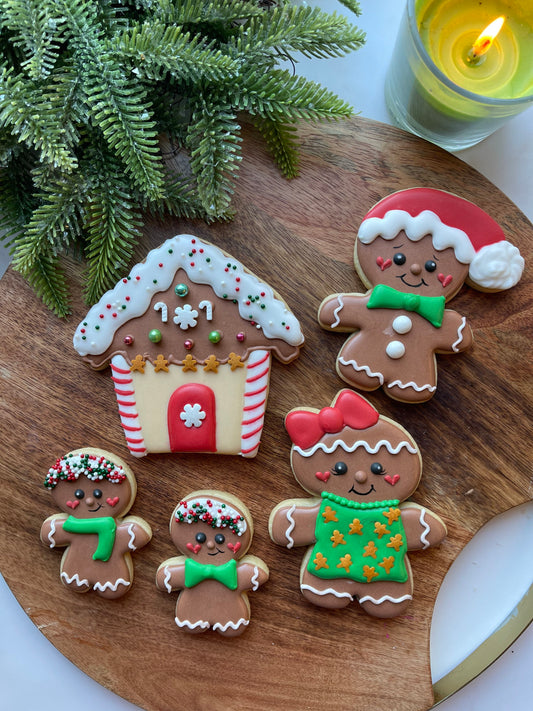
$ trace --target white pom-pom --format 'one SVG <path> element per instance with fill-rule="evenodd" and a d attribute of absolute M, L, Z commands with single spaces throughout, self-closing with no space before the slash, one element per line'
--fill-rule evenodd
<path fill-rule="evenodd" d="M 473 284 L 483 289 L 498 291 L 508 289 L 517 284 L 521 277 L 524 267 L 524 260 L 517 248 L 507 241 L 503 240 L 481 248 L 476 254 L 470 265 L 469 272 L 469 277 Z"/>

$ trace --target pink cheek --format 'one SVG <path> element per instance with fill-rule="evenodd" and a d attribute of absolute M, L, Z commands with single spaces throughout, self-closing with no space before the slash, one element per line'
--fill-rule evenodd
<path fill-rule="evenodd" d="M 186 548 L 190 551 L 196 555 L 198 554 L 202 546 L 198 543 L 194 544 L 190 542 L 186 544 Z"/>
<path fill-rule="evenodd" d="M 396 474 L 392 475 L 394 476 L 389 475 L 385 475 L 384 478 L 385 481 L 392 486 L 394 486 L 400 479 L 400 475 Z"/>
<path fill-rule="evenodd" d="M 119 497 L 117 496 L 113 497 L 108 497 L 106 500 L 106 502 L 109 506 L 114 507 L 119 503 Z"/>
<path fill-rule="evenodd" d="M 378 256 L 376 259 L 376 263 L 381 270 L 382 271 L 383 271 L 392 265 L 392 261 L 393 260 L 389 259 L 384 260 L 382 256 Z"/>
<path fill-rule="evenodd" d="M 316 472 L 315 475 L 319 480 L 325 483 L 327 483 L 328 479 L 330 478 L 331 474 L 330 472 Z"/>
<path fill-rule="evenodd" d="M 228 549 L 234 554 L 236 554 L 239 550 L 241 547 L 241 543 L 239 542 L 234 543 L 236 544 L 232 544 L 231 542 L 227 544 Z"/>
<path fill-rule="evenodd" d="M 441 273 L 439 273 L 437 278 L 442 285 L 443 288 L 445 288 L 451 283 L 453 279 L 453 275 L 445 275 Z"/>
<path fill-rule="evenodd" d="M 71 509 L 73 510 L 77 508 L 79 505 L 79 500 L 74 500 L 72 501 L 68 500 L 70 501 L 66 501 L 66 506 Z"/>

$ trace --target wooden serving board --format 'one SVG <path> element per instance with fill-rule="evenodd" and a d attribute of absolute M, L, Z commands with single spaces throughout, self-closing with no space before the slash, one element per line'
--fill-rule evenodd
<path fill-rule="evenodd" d="M 0 282 L 2 347 L 0 369 L 2 440 L 0 470 L 1 571 L 24 609 L 61 652 L 97 681 L 149 711 L 185 709 L 324 709 L 420 711 L 433 705 L 429 661 L 429 630 L 434 601 L 446 570 L 469 539 L 491 517 L 531 498 L 531 485 L 526 465 L 530 456 L 532 400 L 531 371 L 531 271 L 508 293 L 488 295 L 464 287 L 451 306 L 467 317 L 475 332 L 475 347 L 464 355 L 439 358 L 439 389 L 431 402 L 413 407 L 392 401 L 379 391 L 367 396 L 380 412 L 402 423 L 421 446 L 425 473 L 413 499 L 440 514 L 449 526 L 449 536 L 440 548 L 411 554 L 415 591 L 409 614 L 387 621 L 370 618 L 355 604 L 342 611 L 328 611 L 306 604 L 299 591 L 298 578 L 303 549 L 285 550 L 271 543 L 266 526 L 272 507 L 285 498 L 306 496 L 292 477 L 289 464 L 290 441 L 283 427 L 284 414 L 296 405 L 324 408 L 343 385 L 335 371 L 335 355 L 346 336 L 321 331 L 316 322 L 317 307 L 325 295 L 338 291 L 364 291 L 352 266 L 354 236 L 363 215 L 379 199 L 392 191 L 413 186 L 443 187 L 477 203 L 502 225 L 508 236 L 532 265 L 533 228 L 523 214 L 487 180 L 452 155 L 401 131 L 361 118 L 302 131 L 302 176 L 289 183 L 279 175 L 254 131 L 245 130 L 244 158 L 234 202 L 238 215 L 232 223 L 211 225 L 175 219 L 148 223 L 137 257 L 176 233 L 191 231 L 228 251 L 276 288 L 301 320 L 307 342 L 298 361 L 286 367 L 275 361 L 262 445 L 255 460 L 211 455 L 157 455 L 135 460 L 127 452 L 108 372 L 89 371 L 71 347 L 73 330 L 87 311 L 80 298 L 80 265 L 68 265 L 74 300 L 73 316 L 62 322 L 48 312 L 20 277 L 10 270 Z M 89 445 L 104 448 L 131 461 L 140 488 L 132 512 L 148 520 L 155 531 L 151 544 L 134 555 L 135 579 L 131 592 L 117 602 L 104 601 L 93 594 L 75 595 L 59 583 L 60 554 L 39 544 L 40 524 L 55 509 L 42 480 L 55 458 L 75 448 Z M 241 637 L 227 640 L 212 632 L 190 636 L 174 625 L 176 595 L 159 592 L 153 584 L 158 563 L 176 553 L 168 537 L 168 521 L 175 504 L 191 489 L 212 487 L 236 494 L 249 505 L 256 525 L 251 552 L 267 561 L 271 580 L 251 597 L 252 624 Z"/>

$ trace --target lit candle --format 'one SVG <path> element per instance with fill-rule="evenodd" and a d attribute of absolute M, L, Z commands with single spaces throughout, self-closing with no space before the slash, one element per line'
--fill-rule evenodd
<path fill-rule="evenodd" d="M 510 117 L 533 103 L 533 0 L 408 0 L 406 13 L 398 37 L 386 83 L 387 106 L 398 124 L 449 149 L 460 149 L 478 142 L 495 130 Z"/>

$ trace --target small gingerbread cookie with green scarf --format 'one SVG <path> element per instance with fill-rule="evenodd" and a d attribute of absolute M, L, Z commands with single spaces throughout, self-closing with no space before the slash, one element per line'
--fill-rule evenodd
<path fill-rule="evenodd" d="M 318 606 L 334 609 L 345 607 L 355 599 L 369 615 L 386 618 L 402 615 L 412 599 L 413 583 L 407 551 L 424 549 L 439 544 L 447 534 L 445 524 L 437 515 L 417 504 L 405 501 L 417 488 L 422 472 L 422 462 L 419 450 L 412 437 L 397 423 L 379 414 L 365 398 L 345 388 L 337 394 L 331 406 L 321 410 L 297 409 L 287 413 L 285 424 L 292 441 L 291 462 L 294 475 L 300 486 L 319 498 L 291 499 L 279 503 L 270 514 L 269 531 L 273 542 L 288 547 L 310 545 L 301 566 L 300 587 L 305 598 Z"/>
<path fill-rule="evenodd" d="M 269 579 L 269 571 L 265 562 L 255 556 L 245 555 L 251 543 L 253 532 L 253 522 L 249 511 L 242 501 L 226 493 L 214 490 L 193 492 L 180 501 L 172 513 L 170 521 L 170 533 L 172 541 L 182 555 L 166 560 L 159 566 L 156 577 L 156 584 L 159 589 L 170 593 L 180 590 L 176 606 L 175 623 L 189 633 L 200 633 L 210 629 L 224 636 L 236 636 L 244 632 L 250 622 L 250 607 L 247 592 L 256 590 Z"/>
<path fill-rule="evenodd" d="M 44 484 L 51 492 L 54 502 L 63 511 L 47 518 L 42 525 L 40 535 L 42 542 L 51 548 L 65 547 L 61 562 L 60 577 L 64 585 L 76 592 L 81 593 L 93 590 L 103 598 L 114 599 L 122 596 L 130 589 L 133 579 L 133 568 L 131 553 L 144 546 L 151 540 L 152 532 L 148 522 L 135 516 L 124 517 L 133 504 L 136 494 L 136 481 L 132 471 L 121 459 L 105 451 L 91 448 L 85 448 L 73 451 L 58 459 L 48 472 Z"/>

